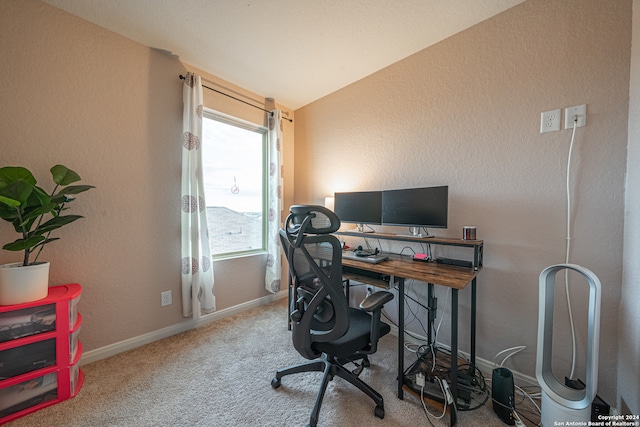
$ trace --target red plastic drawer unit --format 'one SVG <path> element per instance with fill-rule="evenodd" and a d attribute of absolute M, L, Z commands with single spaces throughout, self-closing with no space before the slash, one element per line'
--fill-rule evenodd
<path fill-rule="evenodd" d="M 48 340 L 39 341 L 0 351 L 0 380 L 3 380 L 47 367 L 56 365 L 56 339 L 46 339 Z"/>
<path fill-rule="evenodd" d="M 48 296 L 43 299 L 28 303 L 0 307 L 0 425 L 35 411 L 75 396 L 82 387 L 84 376 L 78 365 L 82 352 L 82 345 L 79 339 L 82 321 L 82 316 L 76 311 L 82 290 L 80 284 L 70 284 L 50 287 Z"/>
<path fill-rule="evenodd" d="M 79 353 L 80 348 L 81 350 L 81 345 L 79 340 L 79 336 L 81 328 L 82 320 L 82 316 L 78 314 L 77 321 L 70 335 L 69 342 L 69 350 L 70 354 L 69 359 L 69 363 L 72 364 L 78 359 Z"/>
<path fill-rule="evenodd" d="M 36 334 L 55 330 L 55 321 L 56 317 L 55 312 L 56 304 L 46 304 L 48 305 L 31 307 L 12 311 L 0 312 L 0 343 L 19 338 Z M 11 306 L 0 306 L 0 308 L 5 307 Z"/>
<path fill-rule="evenodd" d="M 56 400 L 58 396 L 58 383 L 56 373 L 50 373 L 45 375 L 21 382 L 12 386 L 0 389 L 0 417 L 11 415 L 39 404 Z"/>

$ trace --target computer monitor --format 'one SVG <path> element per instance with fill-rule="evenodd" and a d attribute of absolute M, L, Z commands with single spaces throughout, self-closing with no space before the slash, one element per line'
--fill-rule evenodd
<path fill-rule="evenodd" d="M 410 237 L 430 237 L 420 234 L 420 228 L 447 228 L 448 212 L 448 186 L 440 186 L 394 190 L 387 190 L 382 192 L 382 224 L 393 226 L 409 226 L 411 231 Z"/>
<path fill-rule="evenodd" d="M 334 211 L 341 221 L 347 223 L 354 223 L 357 225 L 356 230 L 360 232 L 366 232 L 363 226 L 365 224 L 381 224 L 382 218 L 382 191 L 364 191 L 362 192 L 338 192 L 334 194 Z"/>

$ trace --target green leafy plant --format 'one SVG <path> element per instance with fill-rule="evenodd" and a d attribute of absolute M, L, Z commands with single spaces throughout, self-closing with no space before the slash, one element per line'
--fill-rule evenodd
<path fill-rule="evenodd" d="M 11 166 L 0 168 L 0 218 L 11 223 L 15 229 L 22 237 L 10 243 L 4 244 L 3 249 L 10 251 L 24 251 L 23 266 L 37 264 L 37 259 L 45 245 L 59 239 L 50 237 L 52 231 L 83 218 L 79 215 L 63 215 L 64 211 L 68 209 L 67 205 L 75 199 L 73 195 L 86 191 L 94 187 L 90 185 L 69 185 L 82 180 L 77 173 L 62 165 L 56 165 L 50 169 L 54 186 L 50 194 L 37 185 L 34 175 L 27 168 Z M 30 261 L 31 255 L 35 253 L 34 260 Z"/>

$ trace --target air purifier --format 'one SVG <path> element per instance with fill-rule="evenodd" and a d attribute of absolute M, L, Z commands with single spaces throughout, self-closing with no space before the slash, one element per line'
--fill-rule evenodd
<path fill-rule="evenodd" d="M 560 264 L 547 267 L 542 271 L 539 277 L 539 308 L 536 371 L 536 377 L 541 389 L 541 427 L 551 427 L 561 422 L 565 425 L 571 421 L 588 423 L 591 418 L 591 404 L 597 392 L 601 295 L 601 285 L 597 276 L 591 271 L 583 267 L 573 264 Z M 552 346 L 555 278 L 558 272 L 566 269 L 572 270 L 581 274 L 589 285 L 588 322 L 588 334 L 586 354 L 586 376 L 584 389 L 578 390 L 566 386 L 553 375 L 552 368 Z"/>

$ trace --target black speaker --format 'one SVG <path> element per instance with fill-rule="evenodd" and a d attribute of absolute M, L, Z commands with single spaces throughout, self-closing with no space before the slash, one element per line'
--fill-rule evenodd
<path fill-rule="evenodd" d="M 492 404 L 494 411 L 503 422 L 509 425 L 514 425 L 515 423 L 513 416 L 514 404 L 514 381 L 513 376 L 510 370 L 506 368 L 501 367 L 493 369 L 492 380 Z"/>

